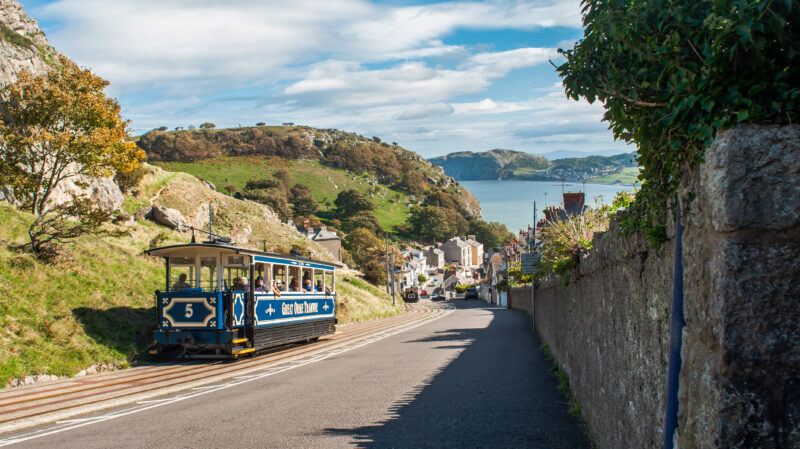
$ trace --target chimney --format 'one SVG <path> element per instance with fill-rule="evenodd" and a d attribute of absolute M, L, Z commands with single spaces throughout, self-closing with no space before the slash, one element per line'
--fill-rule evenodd
<path fill-rule="evenodd" d="M 307 229 L 310 227 L 310 219 L 306 218 L 304 219 L 303 220 L 303 226 L 306 230 Z"/>

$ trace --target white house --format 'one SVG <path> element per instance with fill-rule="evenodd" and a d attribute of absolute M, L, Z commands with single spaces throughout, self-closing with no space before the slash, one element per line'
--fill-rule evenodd
<path fill-rule="evenodd" d="M 440 249 L 444 252 L 446 262 L 456 263 L 465 267 L 472 265 L 472 246 L 468 244 L 465 240 L 460 237 L 453 237 L 441 245 Z"/>

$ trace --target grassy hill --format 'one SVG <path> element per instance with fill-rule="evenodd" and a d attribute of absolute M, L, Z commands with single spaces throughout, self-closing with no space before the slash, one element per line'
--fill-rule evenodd
<path fill-rule="evenodd" d="M 104 363 L 121 366 L 148 361 L 145 351 L 151 340 L 153 325 L 153 291 L 163 283 L 163 261 L 142 253 L 158 235 L 162 245 L 189 242 L 190 236 L 147 221 L 141 221 L 129 228 L 108 224 L 110 230 L 128 230 L 125 237 L 84 236 L 68 247 L 67 255 L 51 265 L 42 263 L 29 254 L 15 250 L 14 246 L 24 242 L 32 215 L 0 202 L 0 296 L 0 387 L 11 379 L 36 374 L 71 376 L 93 364 Z M 285 251 L 295 245 L 306 247 L 316 259 L 333 260 L 326 251 L 276 220 L 269 209 L 257 203 L 238 200 L 210 189 L 203 182 L 188 174 L 167 172 L 156 167 L 149 168 L 137 189 L 138 196 L 127 196 L 122 209 L 131 213 L 146 205 L 159 205 L 179 209 L 193 226 L 206 226 L 208 202 L 215 204 L 217 231 L 234 238 L 240 246 Z M 397 314 L 402 310 L 391 305 L 391 298 L 360 279 L 355 271 L 340 270 L 337 282 L 340 322 L 355 321 Z"/>
<path fill-rule="evenodd" d="M 319 160 L 299 159 L 286 159 L 278 157 L 237 156 L 233 157 L 220 156 L 192 162 L 163 162 L 157 164 L 167 170 L 186 172 L 213 183 L 218 191 L 229 191 L 230 186 L 240 191 L 244 189 L 246 181 L 251 179 L 269 177 L 277 170 L 284 168 L 291 173 L 293 181 L 307 186 L 311 191 L 313 197 L 321 205 L 320 210 L 325 211 L 329 208 L 326 203 L 332 204 L 338 193 L 347 189 L 354 189 L 369 196 L 376 205 L 376 218 L 386 230 L 404 222 L 408 216 L 410 200 L 406 193 L 372 181 L 368 176 L 324 166 Z"/>
<path fill-rule="evenodd" d="M 147 154 L 150 162 L 174 169 L 189 171 L 213 182 L 212 176 L 228 182 L 214 184 L 221 191 L 227 184 L 241 188 L 250 176 L 265 177 L 261 174 L 275 172 L 271 167 L 284 166 L 296 172 L 296 183 L 303 178 L 312 189 L 317 200 L 327 197 L 332 201 L 340 189 L 332 188 L 342 176 L 362 178 L 357 190 L 365 191 L 370 187 L 363 184 L 368 180 L 384 186 L 380 193 L 388 195 L 385 201 L 378 199 L 379 205 L 388 206 L 387 202 L 409 199 L 395 196 L 400 192 L 421 202 L 430 194 L 452 197 L 463 209 L 466 218 L 480 217 L 480 207 L 478 201 L 470 192 L 454 183 L 442 170 L 420 156 L 397 145 L 383 142 L 377 137 L 369 139 L 359 135 L 332 129 L 319 129 L 303 126 L 258 126 L 240 128 L 166 131 L 154 130 L 139 137 L 137 143 Z M 399 224 L 404 208 L 389 208 L 385 211 L 376 213 L 383 224 Z M 248 163 L 262 168 L 257 170 L 238 163 L 233 167 L 219 167 L 220 163 L 229 158 L 250 157 Z M 313 162 L 309 165 L 297 164 L 299 162 Z M 222 175 L 223 169 L 227 170 L 228 176 Z M 329 176 L 332 180 L 325 185 Z M 202 167 L 193 168 L 196 163 Z"/>

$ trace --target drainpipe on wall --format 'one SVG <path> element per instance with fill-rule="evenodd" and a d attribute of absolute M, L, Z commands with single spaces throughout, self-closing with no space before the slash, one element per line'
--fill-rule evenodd
<path fill-rule="evenodd" d="M 664 434 L 664 449 L 672 449 L 674 433 L 678 426 L 678 409 L 679 403 L 678 399 L 679 377 L 682 362 L 680 355 L 682 340 L 682 330 L 685 325 L 683 309 L 683 277 L 682 254 L 682 240 L 683 228 L 680 216 L 680 199 L 677 198 L 675 234 L 675 258 L 673 284 L 672 313 L 670 327 L 670 341 L 666 403 Z"/>

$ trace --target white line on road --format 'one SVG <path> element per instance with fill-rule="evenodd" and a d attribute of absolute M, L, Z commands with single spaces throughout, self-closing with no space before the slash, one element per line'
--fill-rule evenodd
<path fill-rule="evenodd" d="M 429 323 L 448 315 L 453 312 L 455 308 L 446 308 L 442 314 L 436 315 L 417 323 L 381 332 L 370 338 L 323 351 L 320 355 L 315 355 L 299 361 L 293 360 L 284 366 L 272 367 L 262 370 L 259 374 L 234 377 L 221 384 L 202 387 L 193 388 L 194 392 L 190 391 L 170 398 L 142 401 L 137 402 L 138 406 L 128 409 L 92 417 L 58 421 L 59 427 L 44 429 L 5 439 L 0 439 L 0 447 L 6 446 L 67 431 L 96 423 L 102 422 L 140 412 L 236 386 L 329 358 L 367 345 L 386 338 Z"/>

